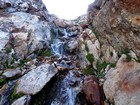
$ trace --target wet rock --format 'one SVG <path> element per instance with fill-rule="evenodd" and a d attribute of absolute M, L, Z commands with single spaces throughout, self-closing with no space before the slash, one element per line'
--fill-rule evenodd
<path fill-rule="evenodd" d="M 17 83 L 16 93 L 21 93 L 19 92 L 26 94 L 31 94 L 33 95 L 37 93 L 45 86 L 47 82 L 49 82 L 50 79 L 57 73 L 57 69 L 54 67 L 48 64 L 43 64 L 34 69 L 29 72 L 19 79 Z"/>
<path fill-rule="evenodd" d="M 6 78 L 10 78 L 21 74 L 21 71 L 18 69 L 7 69 L 7 71 L 6 69 L 2 75 L 6 77 Z"/>
<path fill-rule="evenodd" d="M 122 55 L 122 56 L 117 63 L 117 64 L 116 68 L 109 70 L 107 74 L 106 73 L 106 78 L 107 78 L 104 84 L 104 91 L 107 98 L 111 102 L 113 102 L 114 99 L 115 105 L 138 105 L 140 102 L 140 93 L 139 88 L 140 90 L 140 63 L 133 61 L 128 62 L 126 58 L 126 55 Z"/>
<path fill-rule="evenodd" d="M 100 90 L 98 82 L 96 77 L 92 76 L 89 76 L 85 78 L 84 83 L 83 90 L 88 100 L 89 101 L 93 104 L 97 105 L 101 105 L 101 104 L 100 101 L 101 103 L 100 96 L 101 98 L 100 94 Z"/>
<path fill-rule="evenodd" d="M 27 95 L 26 95 L 22 97 L 13 102 L 12 105 L 29 105 L 31 98 L 31 96 Z"/>

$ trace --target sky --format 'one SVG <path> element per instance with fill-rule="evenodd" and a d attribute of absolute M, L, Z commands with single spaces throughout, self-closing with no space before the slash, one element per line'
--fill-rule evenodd
<path fill-rule="evenodd" d="M 93 2 L 95 1 L 93 0 L 42 0 L 45 5 L 46 5 L 47 9 L 48 10 L 50 14 L 54 14 L 60 18 L 65 19 L 74 19 L 81 15 L 86 13 L 87 11 L 88 5 L 92 3 Z"/>

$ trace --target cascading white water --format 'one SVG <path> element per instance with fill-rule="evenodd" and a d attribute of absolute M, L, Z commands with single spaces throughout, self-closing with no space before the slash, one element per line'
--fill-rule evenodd
<path fill-rule="evenodd" d="M 73 70 L 71 72 L 70 70 L 66 77 L 62 80 L 57 88 L 57 92 L 55 97 L 51 104 L 52 105 L 75 105 L 76 98 L 78 93 L 79 93 L 80 89 L 80 87 L 82 83 L 81 77 L 77 77 L 73 74 L 76 72 L 78 72 Z"/>
<path fill-rule="evenodd" d="M 69 71 L 68 71 L 67 75 L 62 79 L 57 87 L 57 91 L 56 95 L 51 104 L 52 105 L 75 105 L 76 97 L 80 90 L 80 88 L 82 84 L 82 77 L 78 76 L 80 77 L 76 77 L 75 73 L 79 73 L 80 75 L 80 72 L 73 70 Z M 64 36 L 59 36 L 57 31 L 59 30 L 55 30 L 56 36 L 56 37 L 51 45 L 52 51 L 54 55 L 63 56 L 64 54 L 64 42 L 61 40 L 57 38 L 63 37 L 61 38 L 68 38 L 68 34 L 65 28 L 64 30 Z M 68 64 L 67 67 L 69 66 Z"/>

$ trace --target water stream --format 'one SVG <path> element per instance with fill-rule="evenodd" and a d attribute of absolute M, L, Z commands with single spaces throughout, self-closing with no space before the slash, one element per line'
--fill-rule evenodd
<path fill-rule="evenodd" d="M 79 92 L 81 88 L 82 82 L 82 77 L 80 75 L 81 73 L 80 72 L 75 70 L 72 70 L 67 72 L 65 77 L 60 81 L 59 80 L 59 84 L 57 86 L 56 93 L 54 98 L 51 104 L 52 105 L 75 105 L 76 103 L 76 99 L 77 95 Z M 56 39 L 54 39 L 52 46 L 51 44 L 52 52 L 55 54 L 53 55 L 57 55 L 61 57 L 61 56 L 65 56 L 63 55 L 67 53 L 63 51 L 65 51 L 64 48 L 64 42 L 57 38 L 61 36 L 58 35 L 58 32 L 56 32 Z M 66 38 L 68 38 L 68 32 L 67 34 L 66 29 L 64 29 L 64 36 L 61 37 Z M 67 66 L 67 67 L 71 65 L 67 65 L 65 62 L 65 66 Z M 63 61 L 64 63 L 64 60 Z"/>

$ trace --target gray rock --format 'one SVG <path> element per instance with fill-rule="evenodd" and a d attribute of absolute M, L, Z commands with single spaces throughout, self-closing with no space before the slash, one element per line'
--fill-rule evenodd
<path fill-rule="evenodd" d="M 12 105 L 29 105 L 31 98 L 31 96 L 27 95 L 26 95 L 22 97 L 13 102 Z"/>
<path fill-rule="evenodd" d="M 36 50 L 40 50 L 40 49 L 48 47 L 49 43 L 50 39 L 51 41 L 50 34 L 50 28 L 47 21 L 46 22 L 48 12 L 43 3 L 39 0 L 36 1 L 32 0 L 25 0 L 27 1 L 21 0 L 3 0 L 5 1 L 1 1 L 0 6 L 1 9 L 0 14 L 1 15 L 0 20 L 0 51 L 3 49 L 5 49 L 5 46 L 13 45 L 12 46 L 15 51 L 17 59 L 18 58 L 22 59 L 28 55 Z"/>
<path fill-rule="evenodd" d="M 44 64 L 32 70 L 19 79 L 17 83 L 17 87 L 16 92 L 19 93 L 21 92 L 25 94 L 29 94 L 33 95 L 37 93 L 45 86 L 47 82 L 49 82 L 52 77 L 57 73 L 57 69 L 51 65 L 47 64 Z"/>
<path fill-rule="evenodd" d="M 21 73 L 22 72 L 18 69 L 7 69 L 9 70 L 5 70 L 3 74 L 1 74 L 7 78 L 10 78 L 16 76 L 16 75 L 20 75 Z"/>
<path fill-rule="evenodd" d="M 78 44 L 77 40 L 74 39 L 74 40 L 69 41 L 66 45 L 66 49 L 70 52 L 72 52 L 78 48 Z"/>

